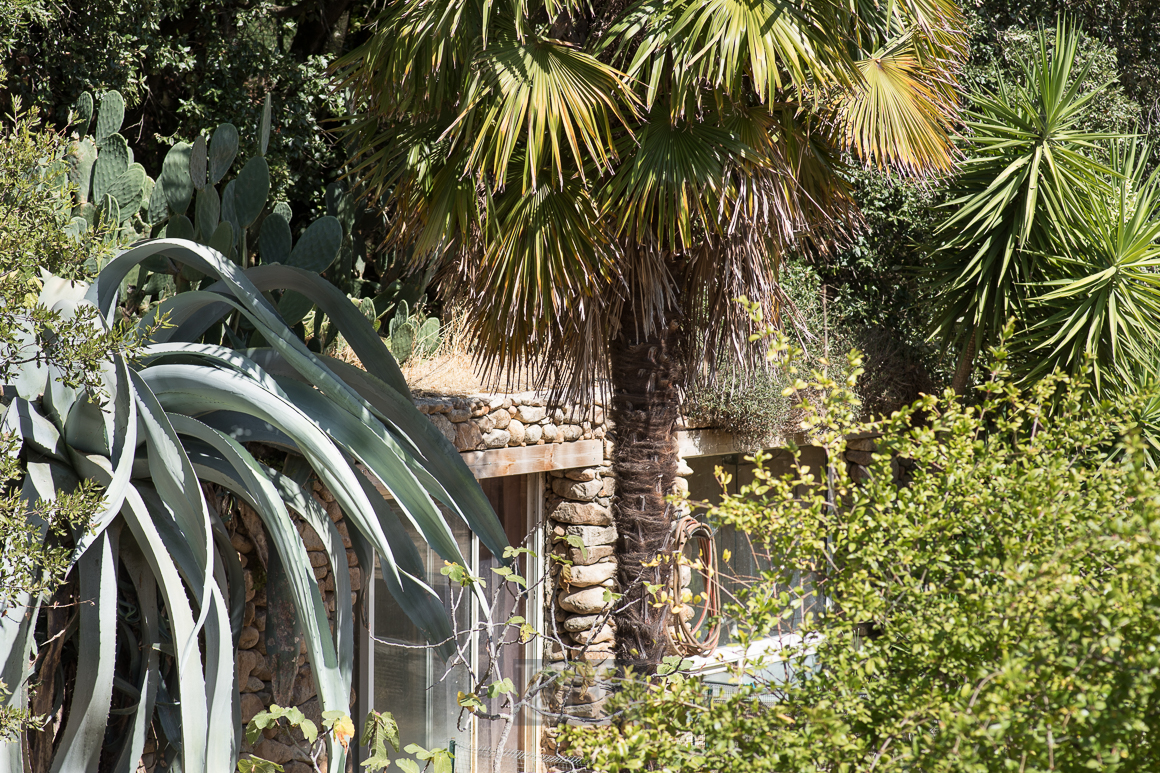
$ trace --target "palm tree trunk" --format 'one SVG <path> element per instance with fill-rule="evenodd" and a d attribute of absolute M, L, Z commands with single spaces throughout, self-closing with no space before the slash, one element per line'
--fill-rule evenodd
<path fill-rule="evenodd" d="M 679 384 L 681 373 L 679 326 L 674 322 L 664 329 L 645 335 L 644 322 L 629 302 L 622 313 L 620 334 L 610 345 L 612 396 L 610 415 L 613 423 L 613 471 L 617 481 L 617 494 L 613 507 L 619 537 L 616 549 L 620 587 L 623 595 L 614 614 L 617 630 L 617 660 L 621 666 L 632 665 L 650 670 L 666 653 L 665 627 L 670 613 L 667 607 L 656 607 L 644 584 L 664 584 L 668 579 L 670 564 L 664 561 L 653 567 L 643 566 L 671 550 L 672 507 L 664 499 L 671 492 L 677 469 L 676 426 L 679 414 Z"/>
<path fill-rule="evenodd" d="M 952 381 L 952 386 L 956 394 L 960 396 L 964 394 L 973 368 L 977 345 L 976 341 L 977 327 L 973 327 L 971 331 L 963 350 Z"/>

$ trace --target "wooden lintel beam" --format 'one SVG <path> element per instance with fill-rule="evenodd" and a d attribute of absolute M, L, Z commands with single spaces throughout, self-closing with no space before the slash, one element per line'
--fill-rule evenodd
<path fill-rule="evenodd" d="M 582 441 L 495 449 L 483 451 L 463 452 L 461 455 L 477 479 L 500 477 L 581 467 L 599 466 L 603 459 L 603 442 L 599 440 Z"/>

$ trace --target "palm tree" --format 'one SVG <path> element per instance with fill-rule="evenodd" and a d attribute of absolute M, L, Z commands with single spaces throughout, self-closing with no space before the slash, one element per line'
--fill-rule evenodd
<path fill-rule="evenodd" d="M 839 173 L 844 150 L 863 162 L 916 175 L 948 171 L 954 164 L 955 72 L 965 52 L 954 0 L 852 0 L 649 0 L 589 3 L 400 0 L 377 17 L 367 43 L 337 64 L 356 110 L 348 137 L 359 150 L 353 173 L 372 197 L 383 197 L 393 220 L 391 239 L 441 264 L 445 290 L 466 300 L 485 364 L 520 371 L 584 399 L 609 383 L 615 436 L 619 580 L 626 593 L 617 615 L 620 662 L 657 663 L 664 650 L 662 631 L 669 610 L 651 605 L 641 582 L 662 583 L 668 564 L 647 567 L 671 541 L 666 497 L 676 473 L 675 429 L 683 386 L 727 350 L 752 363 L 749 320 L 734 299 L 747 295 L 772 319 L 779 313 L 778 263 L 789 245 L 823 245 L 855 222 L 856 212 Z"/>

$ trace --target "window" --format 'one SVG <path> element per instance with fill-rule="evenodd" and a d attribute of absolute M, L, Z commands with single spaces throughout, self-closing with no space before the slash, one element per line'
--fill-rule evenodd
<path fill-rule="evenodd" d="M 399 725 L 401 743 L 452 749 L 456 773 L 491 770 L 501 728 L 501 723 L 475 719 L 459 709 L 457 693 L 471 690 L 470 675 L 462 665 L 450 671 L 438 655 L 423 647 L 424 639 L 385 588 L 380 567 L 376 566 L 372 591 L 374 641 L 363 640 L 370 654 L 362 662 L 364 672 L 362 686 L 372 697 L 364 710 L 391 711 Z M 541 474 L 482 479 L 480 483 L 496 511 L 512 544 L 522 544 L 531 533 L 531 543 L 537 542 L 543 487 Z M 520 717 L 510 732 L 503 749 L 505 773 L 532 773 L 537 755 L 523 753 L 538 751 L 539 729 L 534 717 Z M 486 578 L 489 599 L 499 578 L 490 570 L 500 564 L 457 517 L 447 519 L 473 574 Z M 520 687 L 539 669 L 530 645 L 526 648 L 516 645 L 502 648 L 499 670 Z M 427 581 L 439 592 L 450 612 L 450 594 L 446 578 L 440 574 L 444 560 L 408 529 L 424 558 Z M 503 621 L 516 613 L 534 620 L 529 612 L 543 606 L 537 597 L 517 607 L 508 598 L 492 617 Z M 480 607 L 473 601 L 462 603 L 456 627 L 466 631 L 480 620 Z M 474 648 L 472 666 L 477 672 L 486 667 L 481 645 Z"/>
<path fill-rule="evenodd" d="M 727 525 L 714 533 L 714 549 L 718 565 L 723 603 L 728 603 L 738 591 L 750 585 L 762 572 L 777 568 L 778 558 L 755 546 L 747 534 Z M 690 499 L 719 505 L 723 491 L 714 471 L 719 467 L 732 476 L 727 492 L 734 494 L 754 480 L 754 463 L 745 460 L 745 454 L 737 453 L 724 455 L 692 457 L 684 459 L 693 472 L 688 478 Z M 781 630 L 773 633 L 767 645 L 759 648 L 771 653 L 779 637 L 788 637 L 785 641 L 795 641 L 803 610 L 799 609 L 793 618 L 785 622 Z M 787 449 L 776 449 L 765 465 L 767 470 L 778 476 L 790 472 L 793 458 Z M 802 463 L 817 469 L 824 468 L 824 454 L 820 448 L 802 448 Z M 723 626 L 718 643 L 727 661 L 731 652 L 728 646 L 735 638 L 737 628 L 734 624 Z M 811 578 L 795 575 L 788 587 L 807 594 L 811 588 Z M 698 572 L 693 572 L 691 589 L 695 595 L 704 592 L 704 583 Z M 687 559 L 697 559 L 698 546 L 691 542 L 685 549 Z M 704 518 L 703 510 L 698 517 Z"/>

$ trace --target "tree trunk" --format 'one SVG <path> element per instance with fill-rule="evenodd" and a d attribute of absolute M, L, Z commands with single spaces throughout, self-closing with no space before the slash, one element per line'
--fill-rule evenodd
<path fill-rule="evenodd" d="M 679 326 L 674 322 L 667 328 L 646 336 L 636 310 L 627 302 L 622 314 L 620 335 L 610 345 L 612 396 L 610 415 L 613 425 L 613 471 L 618 484 L 613 509 L 619 535 L 616 551 L 620 589 L 624 595 L 614 616 L 617 628 L 617 659 L 621 666 L 633 665 L 651 671 L 666 653 L 665 627 L 669 616 L 668 606 L 659 608 L 643 585 L 666 583 L 672 565 L 663 560 L 655 567 L 642 566 L 671 551 L 672 506 L 664 499 L 671 492 L 677 469 L 676 425 L 679 414 L 679 389 L 681 369 Z"/>
<path fill-rule="evenodd" d="M 952 386 L 956 394 L 960 396 L 964 394 L 972 371 L 977 347 L 976 339 L 977 335 L 977 327 L 973 327 L 965 344 L 952 381 Z"/>

